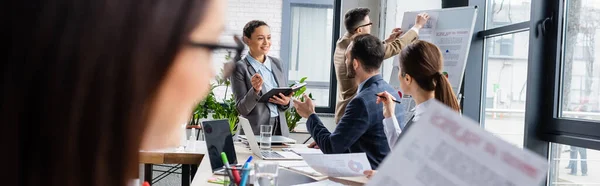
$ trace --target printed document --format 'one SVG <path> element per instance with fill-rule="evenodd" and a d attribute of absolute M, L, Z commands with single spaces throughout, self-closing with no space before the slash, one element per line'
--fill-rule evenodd
<path fill-rule="evenodd" d="M 548 167 L 546 159 L 528 150 L 524 150 L 502 140 L 481 128 L 477 123 L 465 117 L 462 117 L 457 113 L 439 102 L 435 101 L 423 116 L 404 131 L 393 150 L 383 161 L 374 177 L 366 184 L 369 186 L 386 185 L 435 186 L 439 185 L 450 186 L 480 186 L 484 185 L 513 186 L 527 186 L 540 185 L 545 179 Z"/>
<path fill-rule="evenodd" d="M 335 177 L 348 177 L 363 176 L 363 171 L 372 169 L 365 153 L 345 153 L 343 154 L 306 154 L 302 156 L 309 166 L 320 173 L 326 176 Z"/>

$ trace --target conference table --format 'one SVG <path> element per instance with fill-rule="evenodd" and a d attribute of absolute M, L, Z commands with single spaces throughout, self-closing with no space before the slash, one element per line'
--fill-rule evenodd
<path fill-rule="evenodd" d="M 223 175 L 214 175 L 211 168 L 209 156 L 205 155 L 197 169 L 196 173 L 192 182 L 190 186 L 212 186 L 223 185 L 221 184 L 210 183 L 207 181 L 211 178 L 223 178 Z M 336 178 L 323 176 L 319 177 L 315 177 L 298 172 L 283 168 L 280 168 L 280 175 L 282 171 L 288 172 L 292 172 L 292 176 L 288 173 L 286 176 L 286 178 L 297 175 L 299 177 L 309 177 L 315 181 L 326 180 L 326 179 L 346 185 L 364 185 L 368 181 L 366 177 L 342 177 Z M 250 150 L 243 143 L 236 142 L 235 145 L 236 154 L 237 158 L 237 162 L 245 162 L 249 156 L 253 155 L 253 163 L 256 161 L 261 160 L 257 156 L 254 156 Z M 198 152 L 203 152 L 208 155 L 204 141 L 197 141 L 196 146 Z M 263 161 L 275 161 L 279 162 L 284 160 L 262 160 Z M 272 148 L 276 151 L 281 150 L 280 148 Z M 278 182 L 281 183 L 281 180 Z"/>
<path fill-rule="evenodd" d="M 140 163 L 144 165 L 144 181 L 153 184 L 153 166 L 160 166 L 164 164 L 179 164 L 176 166 L 172 167 L 171 166 L 169 170 L 165 171 L 154 180 L 155 182 L 165 177 L 169 174 L 177 172 L 174 170 L 181 168 L 182 179 L 181 184 L 183 186 L 189 186 L 192 178 L 191 176 L 196 174 L 197 168 L 204 158 L 206 153 L 206 147 L 205 143 L 196 143 L 196 148 L 190 148 L 186 150 L 170 149 L 157 150 L 149 151 L 140 151 Z"/>

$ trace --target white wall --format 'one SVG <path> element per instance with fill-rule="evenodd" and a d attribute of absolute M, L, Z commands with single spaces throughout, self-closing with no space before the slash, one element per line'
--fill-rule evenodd
<path fill-rule="evenodd" d="M 226 10 L 226 27 L 227 33 L 232 32 L 241 36 L 243 33 L 243 28 L 248 21 L 255 20 L 261 20 L 266 22 L 271 27 L 272 43 L 271 50 L 269 54 L 276 57 L 280 57 L 280 48 L 282 20 L 282 0 L 228 0 L 228 6 Z"/>

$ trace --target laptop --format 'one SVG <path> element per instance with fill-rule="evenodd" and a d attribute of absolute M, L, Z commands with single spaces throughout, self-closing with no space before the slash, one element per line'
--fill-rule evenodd
<path fill-rule="evenodd" d="M 246 137 L 250 148 L 253 153 L 254 154 L 262 159 L 267 160 L 300 160 L 303 158 L 302 157 L 292 152 L 288 152 L 266 151 L 261 151 L 257 142 L 256 137 L 257 136 L 251 135 L 247 135 Z M 249 122 L 246 118 L 239 116 L 239 123 L 246 134 L 254 134 Z"/>
<path fill-rule="evenodd" d="M 227 119 L 221 120 L 203 121 L 202 123 L 208 155 L 210 160 L 212 171 L 215 174 L 222 175 L 226 174 L 224 170 L 224 165 L 220 156 L 221 152 L 226 152 L 228 160 L 230 164 L 237 164 L 237 159 L 233 141 L 231 131 L 230 133 L 229 123 Z M 241 167 L 241 165 L 237 165 L 235 166 Z"/>

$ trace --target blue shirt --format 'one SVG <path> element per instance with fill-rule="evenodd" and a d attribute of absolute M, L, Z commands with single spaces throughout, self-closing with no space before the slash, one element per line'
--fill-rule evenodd
<path fill-rule="evenodd" d="M 357 89 L 357 93 L 361 91 L 364 85 L 370 78 L 360 83 Z"/>
<path fill-rule="evenodd" d="M 262 76 L 263 80 L 263 85 L 262 89 L 266 91 L 267 92 L 276 87 L 278 87 L 278 85 L 276 81 L 272 72 L 272 65 L 270 58 L 267 56 L 264 57 L 266 58 L 264 63 L 262 63 L 255 59 L 248 53 L 247 58 L 251 65 L 255 70 L 258 73 Z M 272 103 L 267 103 L 267 105 L 270 111 L 270 117 L 275 117 L 279 115 L 277 108 L 277 105 Z"/>

